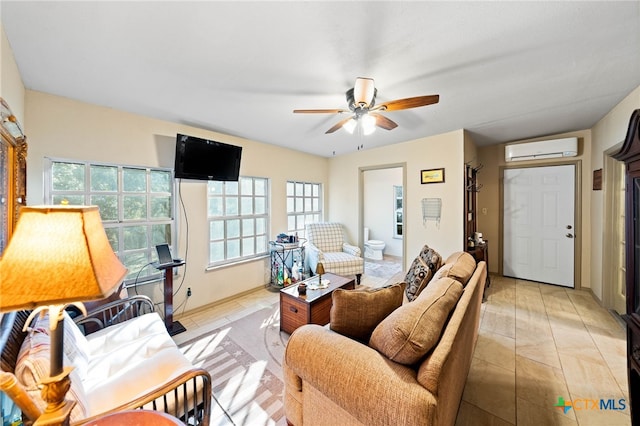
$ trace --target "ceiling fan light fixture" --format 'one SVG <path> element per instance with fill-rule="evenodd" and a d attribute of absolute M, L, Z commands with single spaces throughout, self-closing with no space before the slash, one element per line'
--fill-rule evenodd
<path fill-rule="evenodd" d="M 354 131 L 357 125 L 357 121 L 353 118 L 352 118 L 344 124 L 343 127 L 348 133 L 353 134 Z"/>
<path fill-rule="evenodd" d="M 375 117 L 367 114 L 361 117 L 361 124 L 364 135 L 369 135 L 373 133 L 375 131 L 376 127 L 376 121 Z"/>
<path fill-rule="evenodd" d="M 362 78 L 360 77 L 356 79 L 354 87 L 354 101 L 356 105 L 364 105 L 369 106 L 373 100 L 374 95 L 375 91 L 375 84 L 373 79 L 369 78 Z"/>

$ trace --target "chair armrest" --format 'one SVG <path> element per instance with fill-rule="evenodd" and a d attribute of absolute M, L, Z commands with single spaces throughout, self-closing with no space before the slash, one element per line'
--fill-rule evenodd
<path fill-rule="evenodd" d="M 381 419 L 394 419 L 395 424 L 412 424 L 411 419 L 417 418 L 422 420 L 433 418 L 436 404 L 435 397 L 417 382 L 415 369 L 393 362 L 370 347 L 318 325 L 304 325 L 296 330 L 290 337 L 285 353 L 283 367 L 284 371 L 286 394 L 294 394 L 300 391 L 304 392 L 305 382 L 315 388 L 322 394 L 363 423 L 372 425 L 379 424 Z M 355 397 L 354 391 L 366 393 L 366 397 Z M 394 401 L 389 404 L 381 404 L 381 401 Z M 431 424 L 427 420 L 422 424 Z"/>
<path fill-rule="evenodd" d="M 361 257 L 361 251 L 360 247 L 348 244 L 349 243 L 343 243 L 343 252 L 359 257 Z"/>
<path fill-rule="evenodd" d="M 75 317 L 74 322 L 83 330 L 93 332 L 118 323 L 149 313 L 154 312 L 154 305 L 149 297 L 142 295 L 138 295 L 118 300 L 105 304 L 83 316 Z M 84 333 L 89 335 L 89 332 Z"/>
<path fill-rule="evenodd" d="M 201 368 L 194 368 L 185 372 L 166 384 L 151 390 L 146 394 L 127 403 L 114 408 L 106 412 L 82 420 L 79 425 L 87 424 L 99 418 L 109 414 L 121 411 L 141 408 L 164 412 L 181 420 L 186 424 L 203 425 L 209 425 L 211 412 L 212 389 L 210 373 Z M 200 391 L 198 388 L 199 382 L 201 382 Z M 191 398 L 188 397 L 191 390 Z"/>
<path fill-rule="evenodd" d="M 305 249 L 305 263 L 309 268 L 312 274 L 315 274 L 316 267 L 318 263 L 324 262 L 324 252 L 319 249 L 318 247 L 311 243 L 307 242 Z"/>

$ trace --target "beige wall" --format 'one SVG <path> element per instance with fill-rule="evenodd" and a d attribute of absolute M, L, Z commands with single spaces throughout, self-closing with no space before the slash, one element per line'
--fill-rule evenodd
<path fill-rule="evenodd" d="M 359 213 L 360 196 L 359 189 L 360 169 L 391 164 L 404 164 L 406 172 L 405 197 L 405 266 L 414 259 L 424 244 L 434 247 L 444 256 L 463 249 L 463 220 L 464 134 L 463 129 L 448 133 L 368 150 L 363 150 L 330 159 L 329 177 L 331 190 L 326 194 L 330 201 L 329 216 L 330 220 L 343 223 L 351 240 L 362 244 L 361 230 L 363 226 Z M 422 198 L 442 198 L 442 216 L 439 227 L 432 221 L 422 224 Z M 445 167 L 445 183 L 420 184 L 420 170 Z"/>
<path fill-rule="evenodd" d="M 483 186 L 478 194 L 478 229 L 489 242 L 489 260 L 490 272 L 498 273 L 502 251 L 500 212 L 501 204 L 502 167 L 524 167 L 532 165 L 551 165 L 563 162 L 576 160 L 580 162 L 582 200 L 575 210 L 581 224 L 578 241 L 578 249 L 582 260 L 580 268 L 576 277 L 580 277 L 580 283 L 582 287 L 590 287 L 590 257 L 591 229 L 590 225 L 591 217 L 590 205 L 591 199 L 591 130 L 585 130 L 525 140 L 516 143 L 572 137 L 578 137 L 578 156 L 573 157 L 513 162 L 506 163 L 504 157 L 504 144 L 488 146 L 478 148 L 478 158 L 484 167 L 478 172 L 478 183 Z"/>
<path fill-rule="evenodd" d="M 626 135 L 631 115 L 634 110 L 640 108 L 640 85 L 617 105 L 592 128 L 592 166 L 590 172 L 603 167 L 604 152 L 615 145 L 623 141 Z M 590 244 L 591 250 L 589 259 L 592 288 L 593 293 L 602 301 L 608 299 L 606 294 L 608 290 L 603 283 L 603 264 L 608 261 L 607 253 L 603 253 L 603 222 L 604 218 L 603 191 L 593 191 L 590 208 L 591 216 L 590 230 L 591 236 Z"/>
<path fill-rule="evenodd" d="M 25 89 L 11 48 L 3 28 L 0 22 L 0 96 L 7 102 L 13 113 L 17 118 L 20 124 L 24 127 L 26 123 L 24 115 Z"/>
<path fill-rule="evenodd" d="M 241 175 L 267 177 L 271 179 L 271 214 L 270 232 L 272 237 L 287 229 L 286 208 L 286 181 L 290 179 L 323 183 L 328 192 L 328 159 L 266 144 L 233 137 L 183 125 L 153 119 L 38 92 L 27 91 L 26 102 L 27 134 L 29 139 L 28 204 L 43 204 L 43 178 L 45 157 L 83 160 L 141 166 L 173 167 L 176 133 L 183 133 L 243 146 Z M 186 288 L 191 287 L 193 294 L 186 307 L 187 311 L 248 291 L 267 282 L 269 261 L 262 259 L 206 272 L 208 256 L 208 228 L 206 210 L 206 181 L 182 181 L 181 192 L 189 221 L 187 268 L 179 268 L 180 275 L 186 271 L 185 283 L 174 301 L 174 306 L 180 305 L 186 296 Z M 187 241 L 186 226 L 181 206 L 177 205 L 179 216 L 179 256 L 183 258 Z M 161 286 L 148 284 L 138 291 L 152 296 L 156 301 L 161 301 Z M 305 167 L 291 167 L 282 165 L 303 164 Z"/>

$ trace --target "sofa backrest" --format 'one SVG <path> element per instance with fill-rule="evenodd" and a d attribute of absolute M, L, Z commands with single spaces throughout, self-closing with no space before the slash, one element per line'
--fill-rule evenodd
<path fill-rule="evenodd" d="M 417 378 L 420 383 L 435 396 L 438 401 L 435 425 L 450 425 L 454 424 L 469 370 L 478 334 L 481 305 L 487 273 L 486 264 L 483 260 L 477 266 L 472 276 L 469 280 L 444 330 L 439 342 L 431 353 L 420 365 Z"/>
<path fill-rule="evenodd" d="M 341 223 L 314 223 L 306 225 L 306 236 L 309 242 L 315 246 L 320 250 L 324 252 L 342 252 L 342 248 L 344 241 L 343 229 Z"/>

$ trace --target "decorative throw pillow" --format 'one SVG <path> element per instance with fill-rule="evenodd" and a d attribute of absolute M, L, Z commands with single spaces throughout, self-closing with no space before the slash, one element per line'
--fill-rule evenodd
<path fill-rule="evenodd" d="M 476 261 L 468 252 L 456 252 L 449 256 L 445 262 L 445 265 L 437 271 L 433 279 L 445 277 L 450 277 L 455 279 L 465 286 L 473 274 L 476 268 Z"/>
<path fill-rule="evenodd" d="M 14 374 L 35 403 L 44 410 L 46 403 L 42 398 L 40 386 L 42 379 L 49 377 L 50 369 L 50 343 L 48 315 L 36 319 L 24 340 L 19 353 Z M 75 400 L 76 404 L 71 413 L 71 422 L 73 423 L 86 418 L 88 414 L 88 404 L 82 384 L 82 380 L 75 367 L 70 374 L 71 386 L 66 395 L 66 399 Z M 63 354 L 63 366 L 73 366 L 65 354 Z"/>
<path fill-rule="evenodd" d="M 405 283 L 397 283 L 392 285 L 381 288 L 361 290 L 352 290 L 336 289 L 332 294 L 332 306 L 330 312 L 330 329 L 338 333 L 359 341 L 367 343 L 374 328 L 393 311 L 402 305 Z"/>
<path fill-rule="evenodd" d="M 426 286 L 428 284 L 436 270 L 440 267 L 442 260 L 441 256 L 433 249 L 425 245 L 422 249 L 419 255 L 415 258 L 410 267 L 405 278 L 407 285 L 406 292 L 408 301 L 411 301 L 415 299 Z"/>
<path fill-rule="evenodd" d="M 442 278 L 429 284 L 423 292 L 411 303 L 406 304 L 395 310 L 374 329 L 368 345 L 377 350 L 391 360 L 406 365 L 413 365 L 422 359 L 437 343 L 441 335 L 443 327 L 447 321 L 450 313 L 458 301 L 463 290 L 462 284 L 452 278 Z"/>

